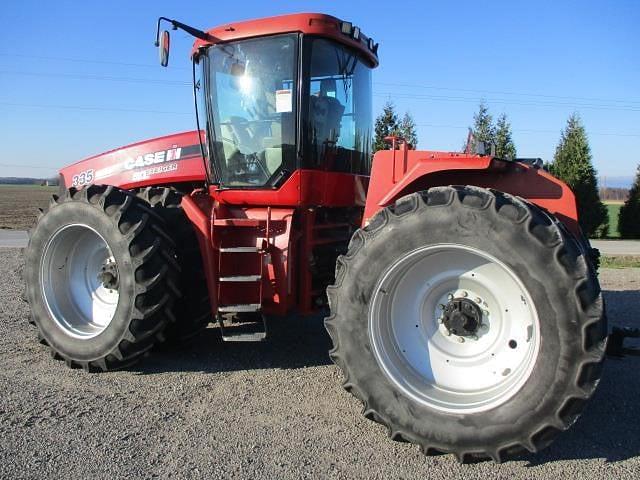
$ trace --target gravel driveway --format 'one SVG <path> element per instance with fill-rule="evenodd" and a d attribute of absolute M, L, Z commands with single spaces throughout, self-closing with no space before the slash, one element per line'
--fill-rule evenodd
<path fill-rule="evenodd" d="M 341 375 L 326 354 L 330 344 L 320 318 L 286 320 L 272 326 L 272 340 L 258 345 L 221 343 L 213 327 L 193 344 L 180 350 L 155 353 L 141 365 L 124 372 L 92 374 L 66 368 L 35 341 L 32 327 L 27 324 L 28 307 L 21 301 L 21 255 L 18 249 L 1 249 L 0 262 L 0 478 L 166 477 L 209 478 L 440 478 L 595 478 L 640 479 L 640 357 L 608 360 L 600 387 L 578 423 L 543 454 L 504 464 L 459 465 L 451 456 L 423 457 L 416 446 L 389 441 L 383 428 L 360 417 L 361 404 L 340 388 Z M 612 323 L 640 326 L 640 270 L 603 270 L 601 278 Z"/>

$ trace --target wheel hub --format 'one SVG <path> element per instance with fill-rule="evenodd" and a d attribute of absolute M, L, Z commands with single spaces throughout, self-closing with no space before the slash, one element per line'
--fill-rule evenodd
<path fill-rule="evenodd" d="M 119 279 L 118 274 L 117 265 L 113 259 L 109 259 L 101 266 L 101 271 L 98 275 L 98 280 L 102 283 L 103 287 L 109 290 L 117 290 L 119 283 Z"/>
<path fill-rule="evenodd" d="M 114 317 L 119 301 L 119 273 L 115 258 L 106 240 L 93 228 L 84 224 L 68 224 L 55 231 L 45 246 L 40 266 L 40 274 L 42 293 L 50 316 L 63 332 L 71 337 L 85 339 L 94 337 L 100 334 L 107 328 Z"/>
<path fill-rule="evenodd" d="M 485 411 L 502 404 L 518 391 L 527 379 L 534 367 L 540 343 L 539 324 L 535 307 L 527 289 L 509 267 L 487 253 L 471 247 L 453 244 L 437 244 L 416 249 L 392 264 L 380 279 L 372 298 L 369 314 L 369 335 L 376 359 L 387 378 L 408 396 L 429 407 L 448 412 L 467 413 Z"/>
<path fill-rule="evenodd" d="M 446 328 L 451 334 L 463 337 L 475 337 L 482 323 L 482 311 L 478 305 L 470 299 L 464 298 L 454 298 L 446 304 L 443 313 L 443 323 Z"/>

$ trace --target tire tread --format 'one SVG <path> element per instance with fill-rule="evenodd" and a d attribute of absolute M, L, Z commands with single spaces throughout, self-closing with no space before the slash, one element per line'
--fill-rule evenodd
<path fill-rule="evenodd" d="M 89 372 L 121 369 L 134 363 L 162 339 L 162 333 L 172 317 L 170 312 L 177 297 L 174 285 L 179 272 L 174 265 L 163 261 L 161 257 L 174 257 L 173 245 L 167 241 L 166 226 L 160 218 L 149 214 L 149 210 L 142 200 L 138 199 L 130 192 L 106 185 L 91 185 L 81 189 L 70 188 L 64 196 L 53 195 L 48 208 L 31 230 L 30 235 L 48 212 L 66 202 L 77 202 L 86 203 L 101 209 L 128 240 L 130 253 L 133 253 L 135 269 L 134 280 L 134 306 L 128 329 L 123 334 L 120 341 L 108 352 L 94 360 L 76 360 L 55 349 L 45 338 L 40 326 L 35 318 L 39 341 L 49 348 L 54 359 L 62 360 L 69 368 L 82 368 Z M 35 287 L 25 280 L 27 290 Z M 123 231 L 122 224 L 131 226 Z"/>
<path fill-rule="evenodd" d="M 526 452 L 535 453 L 548 445 L 556 435 L 570 427 L 577 419 L 585 403 L 597 386 L 603 362 L 607 328 L 601 293 L 596 275 L 575 239 L 557 219 L 538 207 L 520 198 L 500 191 L 468 186 L 450 186 L 433 188 L 405 196 L 392 205 L 377 212 L 367 226 L 355 233 L 349 245 L 348 252 L 337 259 L 335 284 L 326 289 L 331 313 L 325 320 L 325 326 L 334 345 L 329 355 L 342 371 L 344 376 L 343 387 L 362 402 L 364 416 L 387 427 L 391 438 L 403 440 L 418 444 L 425 455 L 451 453 L 463 464 L 489 458 L 498 463 L 521 455 Z M 343 283 L 351 263 L 366 247 L 368 239 L 372 238 L 385 227 L 391 228 L 410 212 L 451 206 L 455 202 L 468 209 L 490 209 L 498 216 L 515 226 L 523 224 L 529 236 L 550 250 L 551 256 L 562 268 L 568 278 L 575 276 L 580 280 L 575 292 L 575 300 L 590 320 L 582 327 L 581 355 L 577 360 L 580 364 L 566 399 L 553 415 L 542 419 L 537 429 L 531 434 L 523 433 L 522 438 L 504 440 L 503 444 L 489 445 L 482 451 L 467 451 L 462 447 L 437 445 L 422 440 L 394 425 L 385 412 L 371 408 L 363 390 L 353 380 L 341 353 L 344 348 L 337 325 L 347 321 L 339 307 L 341 294 L 345 291 Z M 586 333 L 589 329 L 596 330 L 591 336 Z"/>

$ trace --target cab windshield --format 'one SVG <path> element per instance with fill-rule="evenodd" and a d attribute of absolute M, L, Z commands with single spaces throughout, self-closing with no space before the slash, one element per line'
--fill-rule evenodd
<path fill-rule="evenodd" d="M 296 109 L 297 35 L 288 34 L 216 45 L 208 49 L 209 88 L 210 116 L 209 125 L 213 126 L 212 136 L 213 158 L 218 179 L 223 187 L 249 187 L 274 186 L 291 171 L 295 168 L 295 113 Z"/>

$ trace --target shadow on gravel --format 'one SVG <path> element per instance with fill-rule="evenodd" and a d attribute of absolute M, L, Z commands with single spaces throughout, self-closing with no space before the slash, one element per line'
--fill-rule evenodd
<path fill-rule="evenodd" d="M 270 335 L 268 340 L 260 343 L 222 342 L 217 328 L 211 326 L 197 339 L 185 346 L 168 351 L 157 351 L 149 358 L 134 367 L 133 371 L 143 375 L 167 372 L 201 372 L 208 373 L 276 368 L 289 369 L 326 365 L 331 363 L 328 354 L 331 342 L 324 328 L 322 316 L 305 318 L 292 316 L 287 318 L 272 321 L 269 325 Z M 608 462 L 616 462 L 640 456 L 640 413 L 637 405 L 640 394 L 640 357 L 627 357 L 622 359 L 611 358 L 607 359 L 601 383 L 578 422 L 568 431 L 564 433 L 547 450 L 523 458 L 531 467 L 557 461 L 579 459 L 603 459 Z M 631 312 L 640 305 L 640 291 L 606 291 L 605 296 L 610 324 L 640 326 L 640 315 Z"/>
<path fill-rule="evenodd" d="M 597 390 L 578 421 L 572 428 L 563 434 L 547 449 L 536 455 L 525 457 L 531 467 L 555 461 L 579 459 L 603 459 L 608 462 L 617 462 L 640 456 L 640 357 L 628 356 L 623 358 L 607 357 L 602 378 Z M 610 329 L 612 325 L 640 327 L 640 291 L 629 290 L 625 291 L 604 291 Z"/>
<path fill-rule="evenodd" d="M 211 325 L 197 338 L 180 347 L 164 350 L 155 350 L 150 357 L 131 369 L 144 375 L 164 372 L 198 372 L 211 373 L 231 371 L 278 368 L 291 369 L 332 364 L 328 352 L 332 345 L 323 323 L 324 317 L 319 315 L 311 317 L 300 317 L 292 316 L 272 320 L 268 323 L 269 337 L 264 342 L 222 342 L 218 326 Z"/>

